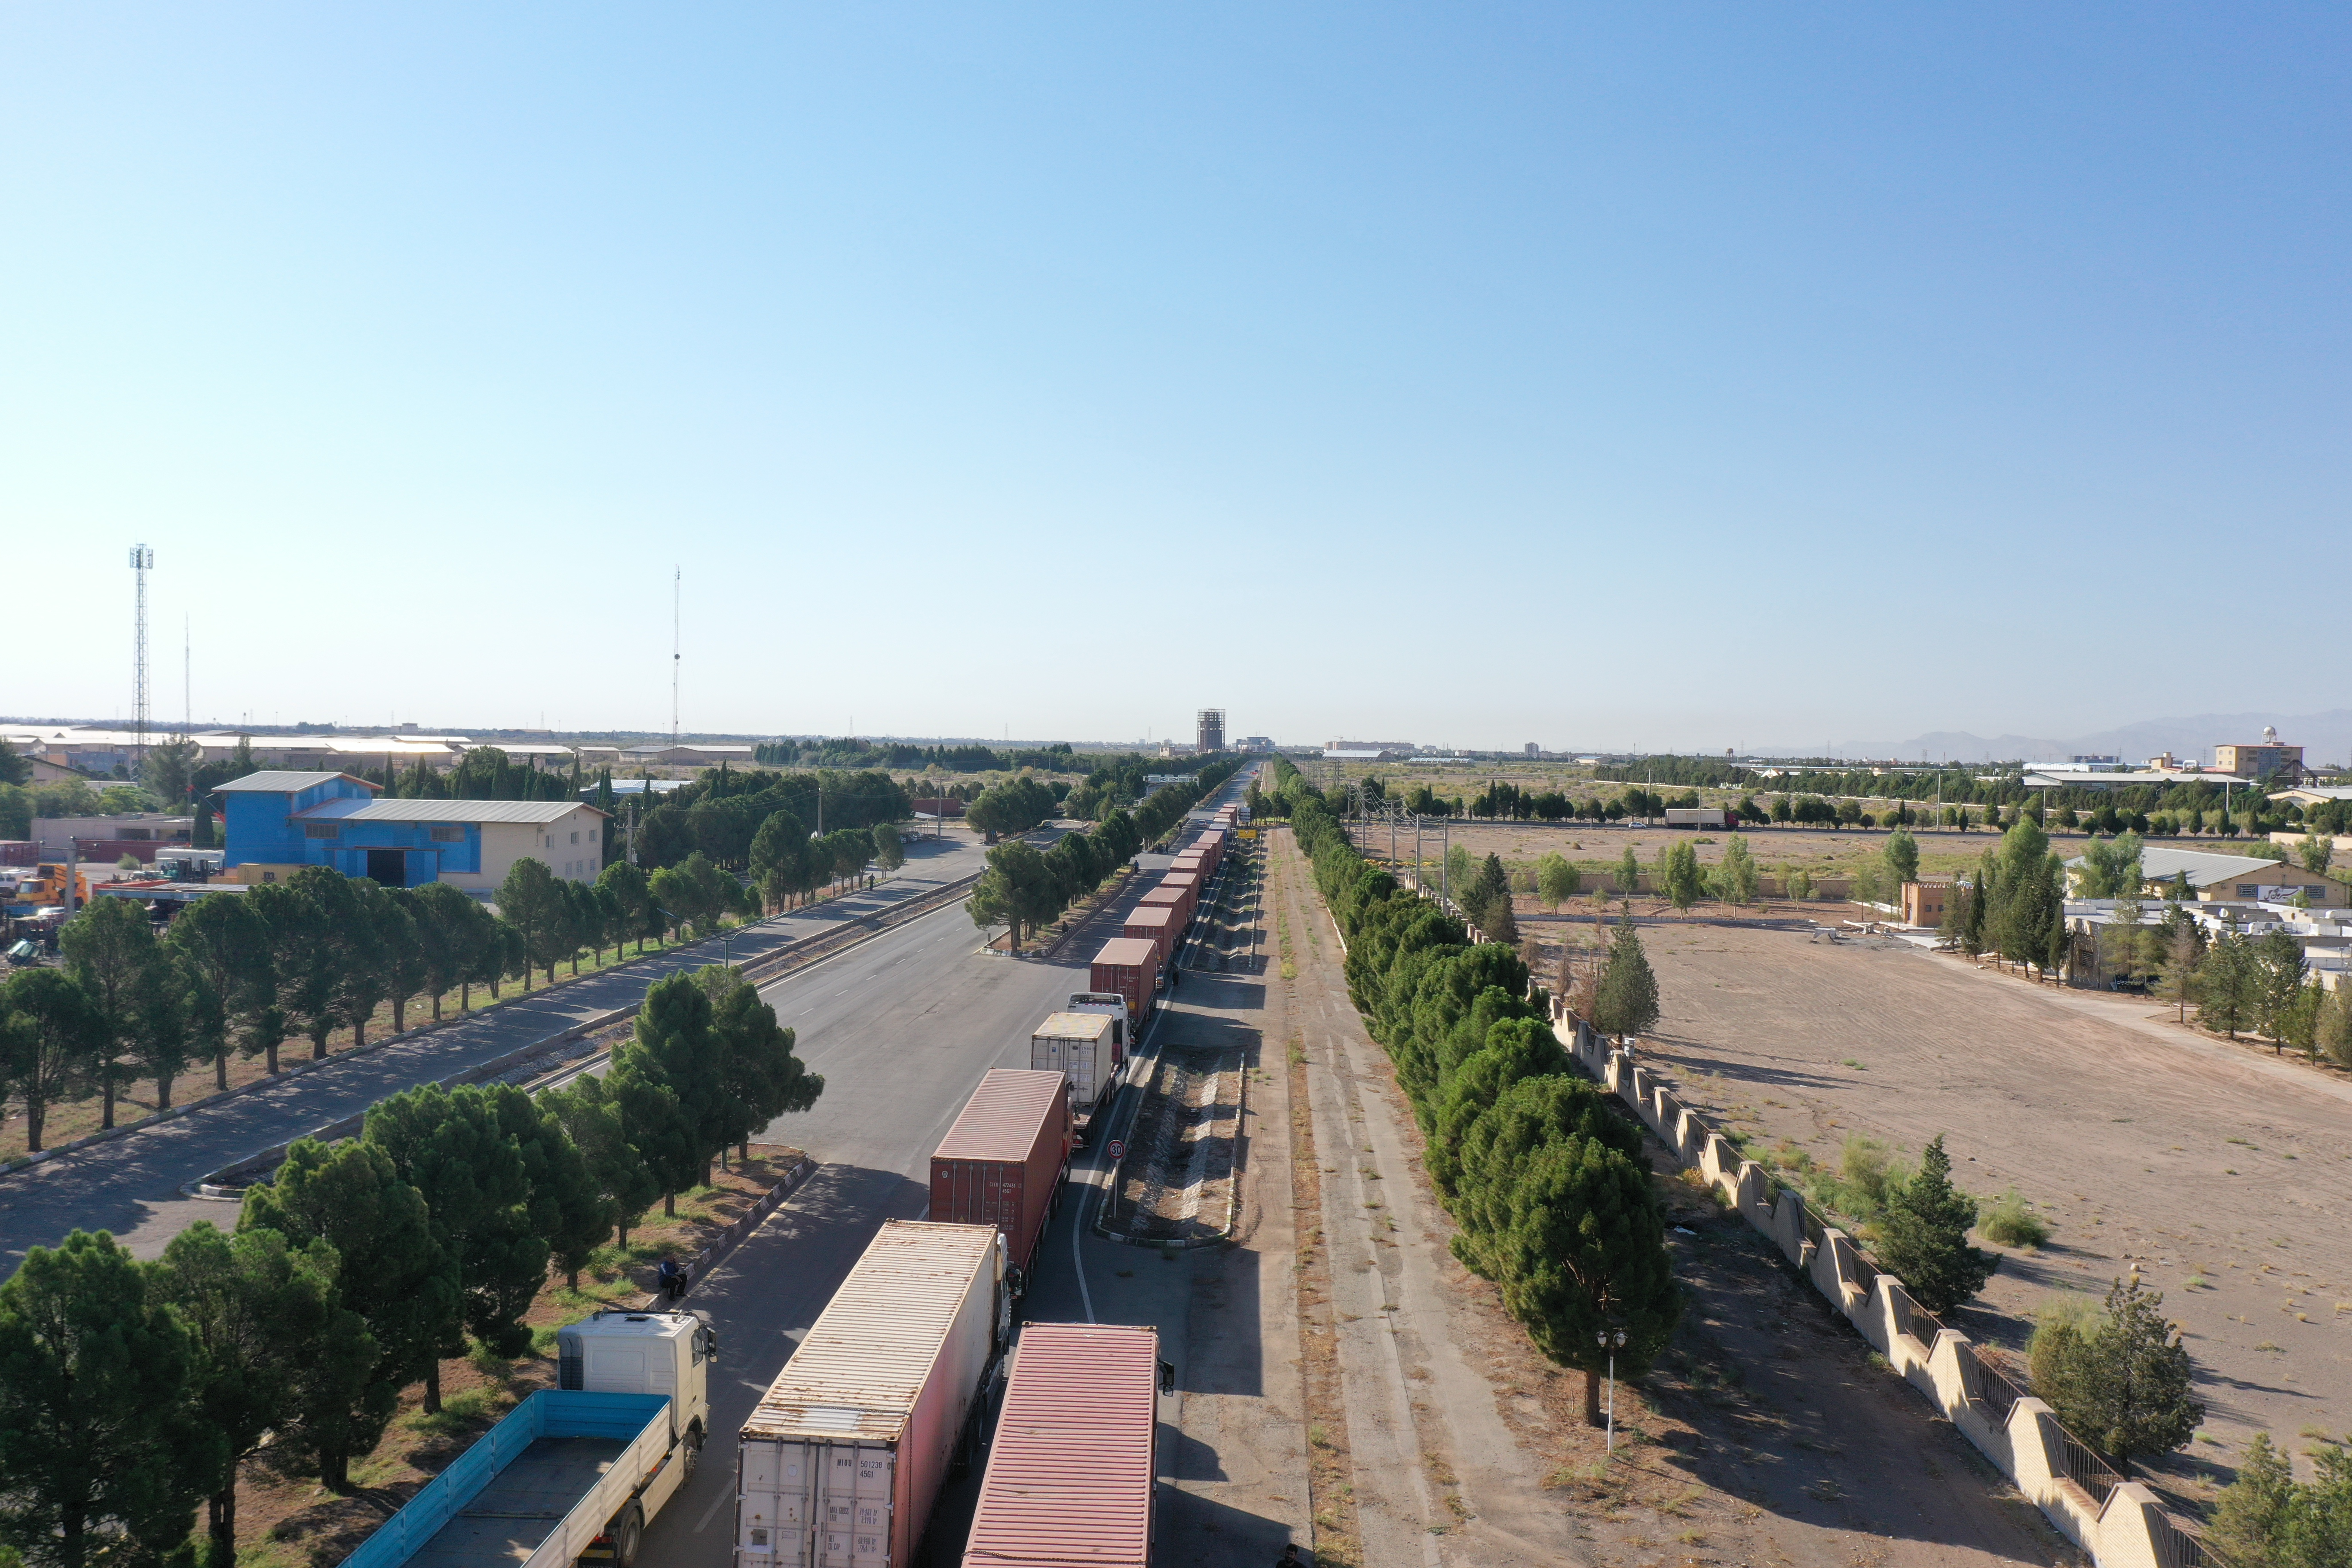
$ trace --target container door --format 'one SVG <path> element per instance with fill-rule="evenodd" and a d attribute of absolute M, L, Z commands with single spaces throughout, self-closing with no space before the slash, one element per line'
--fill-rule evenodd
<path fill-rule="evenodd" d="M 814 1534 L 815 1568 L 887 1568 L 891 1563 L 891 1489 L 895 1476 L 892 1452 L 887 1448 L 845 1444 L 824 1447 Z"/>
<path fill-rule="evenodd" d="M 809 1568 L 811 1558 L 811 1498 L 814 1481 L 811 1447 L 802 1442 L 752 1439 L 741 1443 L 738 1510 L 737 1568 Z"/>

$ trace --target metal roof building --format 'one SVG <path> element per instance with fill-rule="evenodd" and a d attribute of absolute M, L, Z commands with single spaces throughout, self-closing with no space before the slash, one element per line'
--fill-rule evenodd
<path fill-rule="evenodd" d="M 307 865 L 322 865 L 396 888 L 443 880 L 481 894 L 495 889 L 518 860 L 537 858 L 561 880 L 591 881 L 603 870 L 606 814 L 580 801 L 379 799 L 380 786 L 341 773 L 275 770 L 248 774 L 218 786 L 224 797 L 225 870 L 247 884 L 277 881 Z"/>

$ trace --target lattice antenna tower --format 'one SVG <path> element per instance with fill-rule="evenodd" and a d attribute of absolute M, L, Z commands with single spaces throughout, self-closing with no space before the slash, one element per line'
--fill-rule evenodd
<path fill-rule="evenodd" d="M 154 552 L 144 543 L 135 544 L 129 550 L 129 563 L 136 574 L 134 650 L 134 710 L 133 725 L 137 760 L 143 765 L 150 719 L 147 593 L 147 574 L 154 565 Z"/>
<path fill-rule="evenodd" d="M 673 712 L 672 742 L 674 747 L 678 743 L 679 727 L 680 620 L 679 614 L 682 568 L 674 565 L 673 605 Z"/>

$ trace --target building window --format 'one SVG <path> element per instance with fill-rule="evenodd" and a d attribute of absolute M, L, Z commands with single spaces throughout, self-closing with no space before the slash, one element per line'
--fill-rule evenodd
<path fill-rule="evenodd" d="M 428 836 L 430 841 L 439 843 L 462 843 L 465 838 L 465 829 L 459 826 L 448 826 L 436 825 L 429 827 Z"/>
<path fill-rule="evenodd" d="M 316 840 L 332 840 L 340 837 L 341 828 L 338 823 L 305 823 L 303 828 L 306 838 Z"/>
<path fill-rule="evenodd" d="M 577 845 L 580 840 L 580 835 L 576 830 L 571 833 L 571 843 Z"/>
<path fill-rule="evenodd" d="M 277 874 L 272 871 L 264 871 L 262 878 L 263 882 L 267 884 L 274 884 L 278 881 Z"/>

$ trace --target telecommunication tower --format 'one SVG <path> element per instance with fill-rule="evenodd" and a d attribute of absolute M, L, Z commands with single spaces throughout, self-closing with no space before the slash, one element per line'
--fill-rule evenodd
<path fill-rule="evenodd" d="M 136 574 L 134 653 L 134 726 L 136 759 L 143 766 L 150 715 L 148 651 L 147 574 L 154 565 L 154 552 L 142 542 L 129 549 L 129 563 Z"/>
<path fill-rule="evenodd" d="M 679 725 L 679 680 L 680 662 L 679 612 L 682 569 L 674 565 L 673 610 L 673 712 L 672 742 L 674 748 L 678 743 Z"/>

